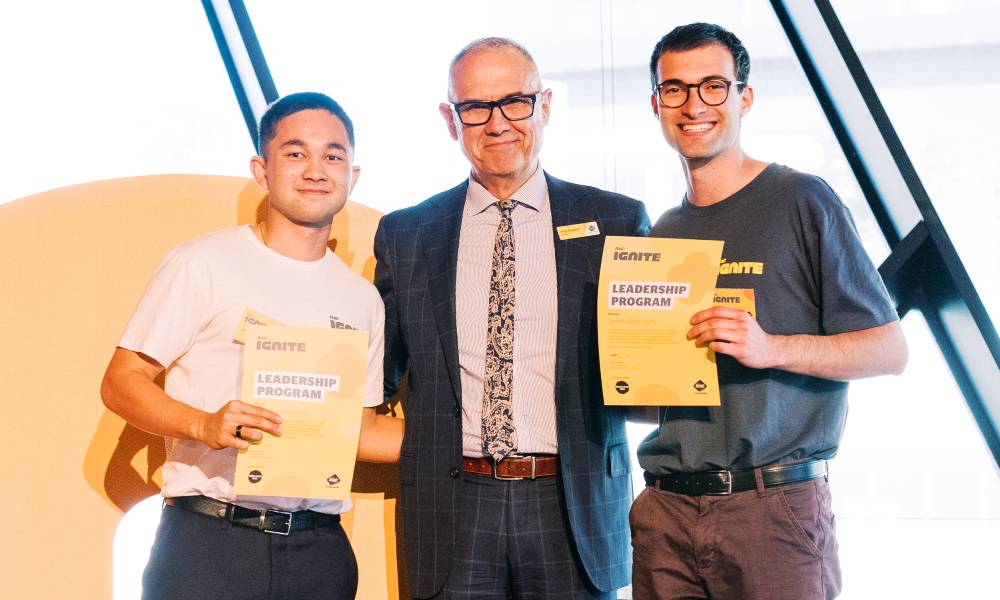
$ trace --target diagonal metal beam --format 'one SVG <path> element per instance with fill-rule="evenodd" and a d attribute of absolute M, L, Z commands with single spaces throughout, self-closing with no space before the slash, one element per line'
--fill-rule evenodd
<path fill-rule="evenodd" d="M 243 0 L 202 0 L 203 6 L 245 122 L 255 149 L 258 144 L 257 124 L 268 104 L 278 98 L 278 93 Z"/>
<path fill-rule="evenodd" d="M 776 14 L 893 253 L 879 269 L 903 316 L 910 307 L 920 308 L 985 439 L 995 461 L 1000 465 L 1000 343 L 996 330 L 964 266 L 829 0 L 770 0 Z"/>

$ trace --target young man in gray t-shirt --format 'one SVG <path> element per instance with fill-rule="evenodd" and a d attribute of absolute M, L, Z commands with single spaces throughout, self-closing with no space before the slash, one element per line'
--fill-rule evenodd
<path fill-rule="evenodd" d="M 862 248 L 848 210 L 822 179 L 748 157 L 739 144 L 740 122 L 753 103 L 748 54 L 736 36 L 718 26 L 698 23 L 676 28 L 659 41 L 649 64 L 654 87 L 651 102 L 666 140 L 679 154 L 689 187 L 682 204 L 661 216 L 652 235 L 725 241 L 719 288 L 751 288 L 756 294 L 756 315 L 721 306 L 695 314 L 688 337 L 716 352 L 722 402 L 720 407 L 670 407 L 659 411 L 659 426 L 637 450 L 648 486 L 634 503 L 631 515 L 634 552 L 633 590 L 636 598 L 832 598 L 840 592 L 840 577 L 825 461 L 836 453 L 846 416 L 846 380 L 902 371 L 908 355 L 897 317 L 876 270 Z"/>

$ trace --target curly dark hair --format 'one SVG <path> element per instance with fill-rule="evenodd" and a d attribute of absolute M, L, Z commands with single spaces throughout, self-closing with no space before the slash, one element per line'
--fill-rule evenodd
<path fill-rule="evenodd" d="M 669 52 L 693 50 L 714 44 L 719 44 L 728 49 L 733 56 L 737 81 L 749 82 L 750 64 L 749 54 L 738 37 L 731 32 L 718 25 L 706 23 L 692 23 L 677 27 L 662 37 L 657 43 L 652 53 L 649 66 L 650 71 L 651 85 L 655 88 L 658 83 L 656 71 L 659 58 L 665 53 Z M 737 88 L 742 89 L 742 85 Z"/>

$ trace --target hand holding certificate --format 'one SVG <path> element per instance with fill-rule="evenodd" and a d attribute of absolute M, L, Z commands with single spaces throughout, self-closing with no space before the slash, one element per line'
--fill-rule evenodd
<path fill-rule="evenodd" d="M 720 405 L 715 354 L 686 337 L 693 314 L 713 306 L 716 282 L 723 245 L 722 241 L 607 236 L 605 242 L 598 296 L 598 323 L 600 362 L 605 405 Z"/>
<path fill-rule="evenodd" d="M 234 485 L 238 495 L 275 496 L 332 499 L 345 499 L 349 497 L 359 439 L 365 383 L 368 332 L 348 329 L 298 328 L 272 325 L 246 325 L 244 335 L 243 400 L 276 412 L 282 416 L 281 438 L 268 436 L 238 453 Z"/>

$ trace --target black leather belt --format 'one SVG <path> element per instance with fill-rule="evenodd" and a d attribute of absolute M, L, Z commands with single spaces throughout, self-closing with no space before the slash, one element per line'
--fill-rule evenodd
<path fill-rule="evenodd" d="M 733 493 L 756 489 L 755 469 L 733 471 L 723 470 L 686 473 L 679 473 L 657 476 L 645 471 L 644 476 L 647 485 L 668 491 L 692 496 L 709 495 L 728 495 Z M 799 463 L 766 466 L 760 469 L 764 487 L 768 488 L 806 481 L 826 476 L 828 472 L 826 460 L 811 460 Z"/>
<path fill-rule="evenodd" d="M 253 509 L 217 500 L 203 496 L 183 496 L 164 499 L 165 504 L 179 509 L 229 521 L 237 525 L 255 529 L 269 534 L 288 535 L 290 532 L 316 528 L 337 526 L 340 522 L 340 515 L 321 513 L 308 510 L 291 512 L 276 510 Z"/>

